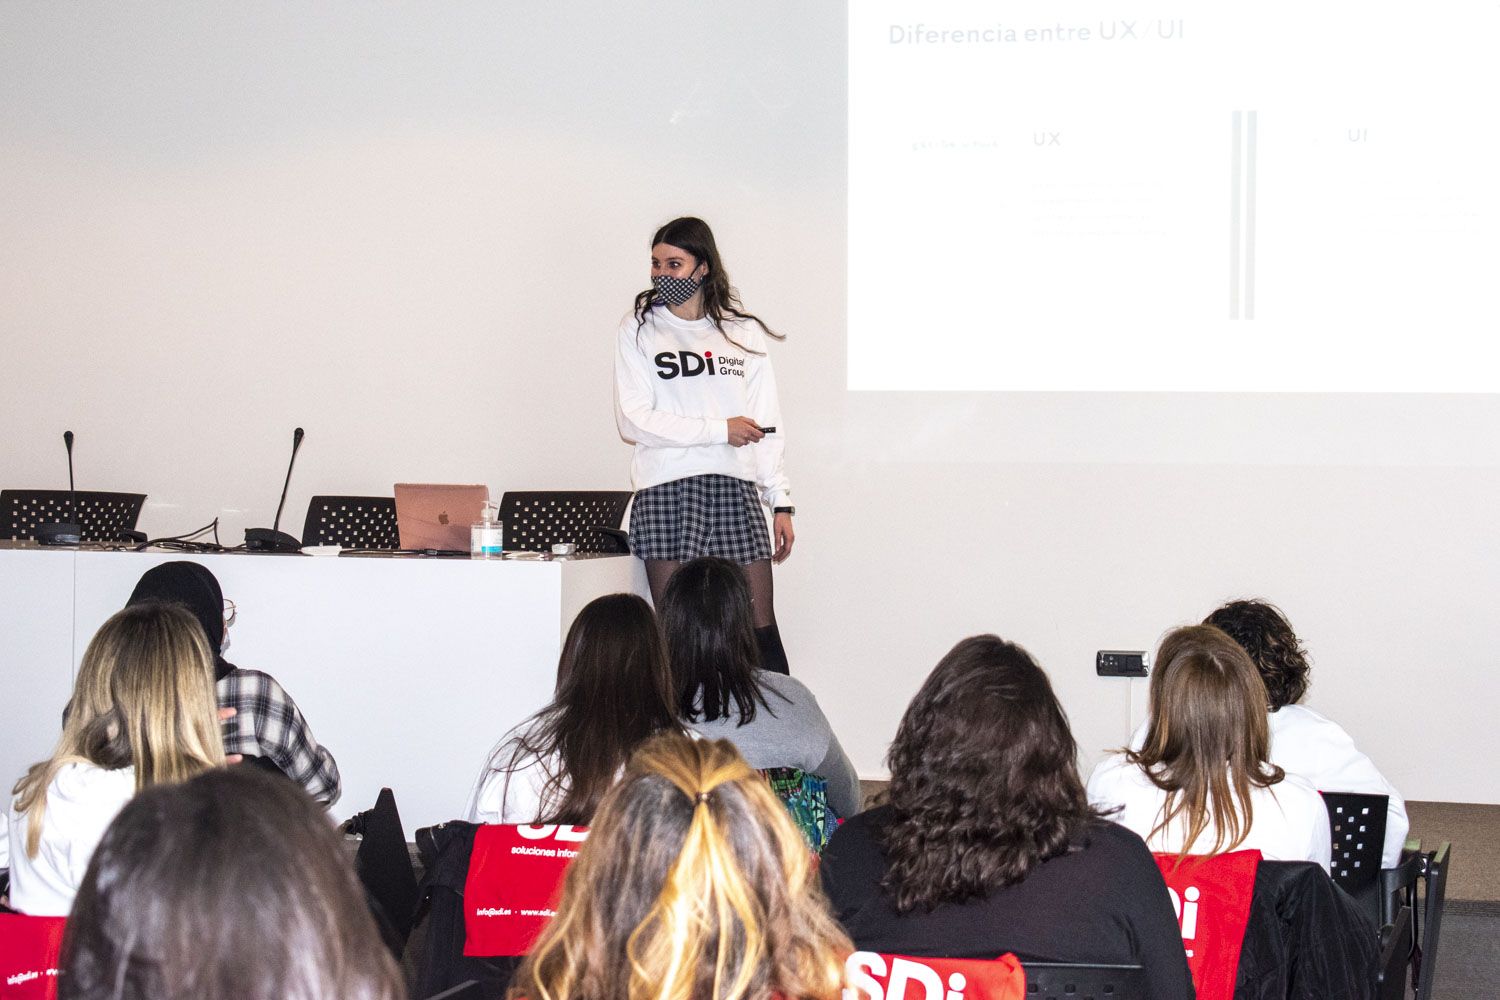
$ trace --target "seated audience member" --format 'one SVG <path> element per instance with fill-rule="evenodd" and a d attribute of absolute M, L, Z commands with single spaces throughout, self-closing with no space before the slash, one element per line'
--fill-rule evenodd
<path fill-rule="evenodd" d="M 229 629 L 237 613 L 232 603 L 224 600 L 219 582 L 207 567 L 190 561 L 173 561 L 156 566 L 141 577 L 127 603 L 132 605 L 150 601 L 181 603 L 200 623 L 214 657 L 216 691 L 220 706 L 237 710 L 235 717 L 224 724 L 225 753 L 243 755 L 248 765 L 274 768 L 306 789 L 313 798 L 329 806 L 338 800 L 341 790 L 340 774 L 332 754 L 318 743 L 296 703 L 274 678 L 259 671 L 240 668 L 227 661 L 221 652 L 229 646 Z"/>
<path fill-rule="evenodd" d="M 858 777 L 811 691 L 790 676 L 761 670 L 753 623 L 750 592 L 739 566 L 722 558 L 706 557 L 683 564 L 669 580 L 660 611 L 674 683 L 677 709 L 683 722 L 703 737 L 729 739 L 754 769 L 792 767 L 820 777 L 826 781 L 829 807 L 840 817 L 851 816 L 860 808 L 861 796 Z"/>
<path fill-rule="evenodd" d="M 12 906 L 25 914 L 66 916 L 99 839 L 121 808 L 141 790 L 154 785 L 176 782 L 225 762 L 213 692 L 212 657 L 191 614 L 169 605 L 145 605 L 121 610 L 102 625 L 83 654 L 59 742 L 50 759 L 32 766 L 14 787 L 9 820 Z"/>
<path fill-rule="evenodd" d="M 401 1000 L 406 994 L 399 971 L 379 935 L 336 831 L 324 812 L 298 787 L 278 776 L 240 767 L 210 771 L 185 783 L 146 790 L 123 809 L 98 846 L 65 931 L 59 981 L 61 1000 Z"/>
<path fill-rule="evenodd" d="M 557 823 L 585 826 L 633 752 L 645 740 L 663 731 L 681 731 L 673 706 L 668 668 L 659 627 L 651 607 L 638 596 L 623 593 L 599 597 L 585 606 L 571 625 L 559 661 L 555 695 L 551 704 L 512 731 L 493 749 L 475 785 L 465 814 L 470 821 L 481 823 Z"/>
<path fill-rule="evenodd" d="M 1208 616 L 1203 623 L 1219 627 L 1247 651 L 1266 685 L 1269 712 L 1270 762 L 1291 773 L 1304 777 L 1321 792 L 1345 792 L 1385 795 L 1389 798 L 1383 857 L 1385 867 L 1397 865 L 1410 827 L 1403 798 L 1366 755 L 1358 750 L 1349 734 L 1337 724 L 1298 703 L 1308 688 L 1309 667 L 1303 648 L 1286 617 L 1275 607 L 1259 600 L 1238 600 L 1227 603 Z"/>
<path fill-rule="evenodd" d="M 1213 855 L 1238 850 L 1259 849 L 1266 860 L 1315 861 L 1327 869 L 1331 861 L 1331 836 L 1327 813 L 1317 790 L 1305 779 L 1270 763 L 1265 687 L 1246 651 L 1217 627 L 1196 624 L 1170 632 L 1160 645 L 1150 688 L 1149 724 L 1141 749 L 1116 753 L 1096 767 L 1087 785 L 1090 802 L 1142 836 L 1154 851 L 1171 854 Z"/>
<path fill-rule="evenodd" d="M 1193 989 L 1178 924 L 1160 870 L 1138 835 L 1097 815 L 1088 805 L 1076 764 L 1077 745 L 1047 677 L 1022 648 L 991 635 L 966 638 L 942 658 L 908 707 L 888 756 L 891 778 L 885 803 L 842 824 L 822 856 L 821 875 L 836 916 L 859 949 L 930 957 L 993 958 L 1010 951 L 1022 960 L 1142 964 L 1155 1000 L 1192 997 Z"/>
<path fill-rule="evenodd" d="M 510 998 L 561 1000 L 836 1000 L 840 997 L 843 959 L 851 946 L 827 912 L 805 841 L 762 777 L 750 769 L 728 741 L 691 740 L 671 733 L 646 743 L 633 757 L 623 777 L 602 803 L 577 860 L 569 867 L 557 913 L 516 974 Z"/>

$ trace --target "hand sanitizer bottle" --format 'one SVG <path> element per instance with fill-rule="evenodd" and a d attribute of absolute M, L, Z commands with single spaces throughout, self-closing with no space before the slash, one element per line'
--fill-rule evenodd
<path fill-rule="evenodd" d="M 502 524 L 493 516 L 498 513 L 493 502 L 486 501 L 482 513 L 482 520 L 471 525 L 470 540 L 471 558 L 488 559 L 502 559 L 503 545 L 503 533 Z"/>

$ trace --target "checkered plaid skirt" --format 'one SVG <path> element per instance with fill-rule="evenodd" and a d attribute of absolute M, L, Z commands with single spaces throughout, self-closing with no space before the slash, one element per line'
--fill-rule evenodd
<path fill-rule="evenodd" d="M 740 564 L 769 559 L 772 554 L 764 511 L 756 484 L 728 476 L 715 474 L 694 476 L 646 488 L 635 493 L 629 524 L 630 543 L 633 554 L 642 559 L 684 561 L 704 556 L 721 557 Z"/>

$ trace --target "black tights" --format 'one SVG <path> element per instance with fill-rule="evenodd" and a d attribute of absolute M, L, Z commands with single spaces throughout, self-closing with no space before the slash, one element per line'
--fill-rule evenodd
<path fill-rule="evenodd" d="M 753 623 L 761 650 L 762 664 L 765 669 L 784 674 L 790 673 L 776 620 L 773 599 L 772 563 L 768 558 L 741 565 L 750 592 Z M 670 578 L 682 564 L 678 561 L 646 559 L 645 566 L 654 607 L 660 608 Z"/>
<path fill-rule="evenodd" d="M 775 625 L 771 562 L 767 559 L 741 565 L 750 593 L 754 628 L 759 629 Z M 682 563 L 674 560 L 655 560 L 647 559 L 645 564 L 653 605 L 660 609 L 668 582 Z"/>

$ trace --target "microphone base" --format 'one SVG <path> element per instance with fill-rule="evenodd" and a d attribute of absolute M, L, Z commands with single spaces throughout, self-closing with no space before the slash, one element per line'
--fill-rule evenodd
<path fill-rule="evenodd" d="M 38 524 L 34 531 L 36 543 L 46 546 L 76 546 L 81 544 L 83 529 L 79 524 L 63 523 Z"/>
<path fill-rule="evenodd" d="M 251 552 L 278 553 L 299 553 L 301 549 L 301 542 L 289 534 L 272 529 L 260 528 L 253 528 L 245 530 L 245 548 Z"/>

